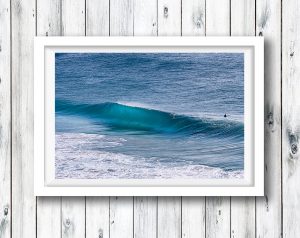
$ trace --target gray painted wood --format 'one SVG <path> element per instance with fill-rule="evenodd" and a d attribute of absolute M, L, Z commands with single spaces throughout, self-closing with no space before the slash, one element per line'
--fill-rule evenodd
<path fill-rule="evenodd" d="M 10 177 L 11 171 L 11 90 L 10 59 L 11 55 L 10 48 L 11 50 L 10 33 L 10 5 L 9 1 L 0 1 L 0 20 L 1 24 L 0 31 L 0 237 L 6 238 L 10 237 L 11 223 L 11 192 L 10 194 L 11 181 Z"/>
<path fill-rule="evenodd" d="M 33 193 L 33 101 L 33 38 L 36 34 L 36 16 L 35 1 L 31 0 L 25 1 L 11 0 L 11 25 L 12 33 L 11 42 L 12 46 L 11 51 L 12 99 L 11 103 L 12 109 L 12 172 L 12 213 L 11 225 L 12 229 L 12 237 L 30 237 L 34 238 L 36 235 L 36 199 Z"/>
<path fill-rule="evenodd" d="M 256 2 L 256 34 L 264 36 L 265 42 L 265 72 L 264 76 L 265 80 L 265 171 L 265 196 L 256 199 L 256 231 L 257 237 L 281 237 L 282 228 L 281 197 L 281 36 L 281 9 L 281 0 L 260 0 Z"/>
<path fill-rule="evenodd" d="M 206 237 L 282 237 L 296 237 L 299 233 L 299 220 L 296 212 L 299 208 L 299 190 L 297 184 L 299 179 L 298 158 L 298 134 L 299 108 L 297 96 L 299 86 L 298 59 L 299 5 L 296 0 L 281 1 L 256 0 L 256 16 L 253 16 L 253 1 L 223 0 L 160 0 L 156 1 L 120 0 L 75 0 L 28 1 L 12 0 L 11 2 L 2 0 L 0 4 L 0 18 L 1 22 L 0 35 L 0 129 L 0 237 L 102 237 L 143 237 L 155 237 L 196 237 L 196 233 L 202 234 L 206 231 Z M 232 198 L 230 203 L 230 198 L 206 198 L 206 205 L 203 198 L 138 198 L 62 198 L 34 198 L 33 190 L 33 37 L 36 33 L 40 35 L 154 35 L 230 35 L 253 35 L 253 22 L 256 23 L 256 34 L 265 36 L 265 174 L 266 196 L 256 199 L 256 208 L 252 198 Z M 281 110 L 281 85 L 283 106 Z M 252 221 L 254 211 L 256 222 Z M 281 123 L 281 111 L 284 117 Z M 281 132 L 283 137 L 281 148 Z"/>
<path fill-rule="evenodd" d="M 300 216 L 297 211 L 300 209 L 300 203 L 299 199 L 300 195 L 299 182 L 300 177 L 299 158 L 300 118 L 300 102 L 298 98 L 300 90 L 300 71 L 299 73 L 300 51 L 299 41 L 300 33 L 300 27 L 299 23 L 300 15 L 299 13 L 300 7 L 299 1 L 291 0 L 283 2 L 282 15 L 282 27 L 284 38 L 282 38 L 282 106 L 282 126 L 282 179 L 283 197 L 282 195 L 283 203 L 283 237 L 298 237 L 300 233 Z"/>

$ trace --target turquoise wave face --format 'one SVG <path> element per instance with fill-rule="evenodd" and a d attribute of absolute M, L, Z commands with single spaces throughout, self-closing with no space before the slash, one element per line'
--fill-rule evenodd
<path fill-rule="evenodd" d="M 118 103 L 114 103 L 110 102 L 98 104 L 74 104 L 64 101 L 56 101 L 56 112 L 58 113 L 76 116 L 87 117 L 113 130 L 125 130 L 129 133 L 134 133 L 138 132 L 149 133 L 174 134 L 199 136 L 203 135 L 236 138 L 242 138 L 244 133 L 244 127 L 242 123 L 225 119 L 223 120 L 216 120 L 194 117 L 186 115 L 178 115 L 173 113 L 157 110 L 139 107 L 125 105 Z"/>

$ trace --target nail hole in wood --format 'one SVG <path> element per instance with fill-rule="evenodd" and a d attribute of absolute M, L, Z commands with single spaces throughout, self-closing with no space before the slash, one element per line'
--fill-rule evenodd
<path fill-rule="evenodd" d="M 290 147 L 290 151 L 291 159 L 295 159 L 297 157 L 295 157 L 298 152 L 298 136 L 293 133 L 292 131 L 288 131 L 288 135 Z"/>
<path fill-rule="evenodd" d="M 9 210 L 8 206 L 5 206 L 4 209 L 4 216 L 7 216 L 9 211 Z"/>
<path fill-rule="evenodd" d="M 294 155 L 298 152 L 298 148 L 297 144 L 292 144 L 291 147 L 291 151 L 293 155 L 294 153 Z"/>
<path fill-rule="evenodd" d="M 164 17 L 167 18 L 168 16 L 168 7 L 165 6 L 164 9 Z"/>
<path fill-rule="evenodd" d="M 71 222 L 69 218 L 67 218 L 65 223 L 68 228 L 71 224 Z"/>
<path fill-rule="evenodd" d="M 98 238 L 103 238 L 103 230 L 100 228 L 98 232 L 99 232 Z"/>
<path fill-rule="evenodd" d="M 268 200 L 268 196 L 266 194 L 265 198 L 266 206 L 267 211 L 269 211 Z"/>
<path fill-rule="evenodd" d="M 268 117 L 268 125 L 270 129 L 272 129 L 274 124 L 274 122 L 273 113 L 271 112 L 269 112 Z"/>
<path fill-rule="evenodd" d="M 294 56 L 294 52 L 291 52 L 290 55 L 290 57 L 293 57 Z"/>

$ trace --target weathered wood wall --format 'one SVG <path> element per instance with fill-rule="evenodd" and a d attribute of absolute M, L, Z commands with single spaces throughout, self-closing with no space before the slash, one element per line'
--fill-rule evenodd
<path fill-rule="evenodd" d="M 300 190 L 298 183 L 300 176 L 299 158 L 300 124 L 300 45 L 300 5 L 299 0 L 119 0 L 0 0 L 0 237 L 32 238 L 36 237 L 45 238 L 68 237 L 81 238 L 86 237 L 137 238 L 252 237 L 300 237 Z M 146 35 L 151 36 L 182 35 L 208 36 L 227 35 L 263 35 L 265 39 L 265 184 L 265 196 L 260 198 L 198 197 L 191 198 L 183 197 L 118 197 L 34 198 L 33 193 L 33 39 L 34 35 L 47 36 L 85 35 L 90 36 Z"/>

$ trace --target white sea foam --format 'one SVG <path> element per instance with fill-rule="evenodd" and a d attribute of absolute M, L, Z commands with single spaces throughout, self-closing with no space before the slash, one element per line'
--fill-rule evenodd
<path fill-rule="evenodd" d="M 243 170 L 233 171 L 226 171 L 220 168 L 216 168 L 202 165 L 170 163 L 165 163 L 156 158 L 137 158 L 119 153 L 106 152 L 106 149 L 118 146 L 122 146 L 125 140 L 121 138 L 113 138 L 95 134 L 73 133 L 58 133 L 56 136 L 56 178 L 99 179 L 176 179 L 201 178 L 205 179 L 222 178 L 243 178 Z"/>

